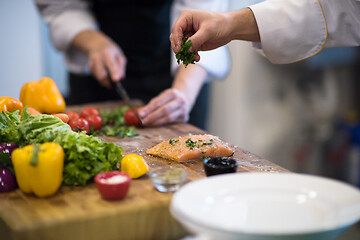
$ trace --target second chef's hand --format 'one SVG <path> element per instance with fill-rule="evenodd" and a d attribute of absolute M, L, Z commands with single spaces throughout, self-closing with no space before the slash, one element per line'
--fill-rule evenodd
<path fill-rule="evenodd" d="M 144 126 L 157 126 L 177 122 L 187 122 L 192 108 L 195 102 L 197 96 L 207 76 L 207 72 L 199 65 L 189 65 L 186 69 L 182 64 L 179 68 L 173 83 L 172 87 L 164 91 L 154 98 L 146 105 L 138 110 L 138 112 L 142 120 Z"/>
<path fill-rule="evenodd" d="M 88 63 L 91 74 L 98 80 L 100 84 L 108 88 L 112 87 L 109 80 L 115 81 L 119 81 L 125 77 L 125 73 L 127 61 L 126 57 L 123 53 L 120 47 L 109 38 L 102 33 L 98 31 L 90 30 L 85 30 L 76 35 L 71 44 L 88 54 L 89 59 Z M 112 79 L 108 79 L 108 71 L 111 78 Z"/>

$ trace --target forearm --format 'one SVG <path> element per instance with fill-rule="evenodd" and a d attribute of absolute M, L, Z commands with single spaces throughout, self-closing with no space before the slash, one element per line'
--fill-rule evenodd
<path fill-rule="evenodd" d="M 172 87 L 175 88 L 183 93 L 188 101 L 189 107 L 192 108 L 200 91 L 202 86 L 204 83 L 207 76 L 207 72 L 204 68 L 200 66 L 195 64 L 190 64 L 192 65 L 189 65 L 185 68 L 183 65 L 179 67 L 178 71 L 175 77 Z"/>
<path fill-rule="evenodd" d="M 71 46 L 75 47 L 88 54 L 97 49 L 101 49 L 109 43 L 113 41 L 101 32 L 96 30 L 85 30 L 80 32 L 72 39 L 71 44 L 70 42 Z"/>
<path fill-rule="evenodd" d="M 255 42 L 259 42 L 260 40 L 259 30 L 256 21 L 255 17 L 253 13 L 250 8 L 245 8 L 240 10 L 232 12 L 227 13 L 227 14 L 229 18 L 229 30 L 228 30 L 232 40 L 242 40 Z"/>

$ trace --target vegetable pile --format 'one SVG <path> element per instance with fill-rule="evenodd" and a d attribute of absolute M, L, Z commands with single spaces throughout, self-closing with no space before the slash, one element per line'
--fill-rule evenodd
<path fill-rule="evenodd" d="M 94 177 L 97 173 L 116 169 L 122 158 L 122 148 L 117 146 L 113 143 L 104 142 L 96 137 L 87 135 L 83 132 L 78 133 L 71 130 L 69 125 L 61 121 L 58 117 L 46 114 L 36 115 L 31 115 L 25 106 L 19 119 L 19 109 L 12 112 L 4 111 L 0 113 L 0 142 L 17 143 L 20 147 L 31 144 L 39 144 L 47 142 L 54 142 L 60 144 L 65 153 L 65 159 L 63 173 L 63 183 L 67 185 L 85 185 L 88 180 Z"/>
<path fill-rule="evenodd" d="M 103 135 L 120 138 L 137 136 L 139 135 L 135 133 L 136 125 L 132 123 L 140 121 L 133 118 L 137 117 L 133 114 L 131 114 L 131 110 L 128 106 L 124 106 L 116 109 L 101 109 L 100 114 L 102 118 L 103 124 L 103 128 L 99 132 L 95 132 L 95 135 Z"/>
<path fill-rule="evenodd" d="M 179 65 L 181 60 L 185 66 L 186 68 L 188 64 L 194 64 L 195 60 L 195 52 L 189 52 L 189 50 L 192 45 L 192 41 L 187 38 L 188 37 L 183 37 L 181 41 L 181 48 L 179 52 L 177 53 L 176 54 L 177 63 L 178 63 Z"/>
<path fill-rule="evenodd" d="M 128 137 L 139 136 L 135 131 L 136 127 L 139 126 L 140 121 L 138 120 L 136 116 L 129 107 L 125 106 L 119 108 L 113 109 L 100 109 L 100 111 L 93 107 L 86 107 L 82 109 L 79 113 L 72 111 L 66 113 L 69 118 L 69 124 L 72 130 L 77 132 L 86 131 L 87 134 L 96 136 L 100 136 L 104 135 L 106 136 L 122 138 Z"/>

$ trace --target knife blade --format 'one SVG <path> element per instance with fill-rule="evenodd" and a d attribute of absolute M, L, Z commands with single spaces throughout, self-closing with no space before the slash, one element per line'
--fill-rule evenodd
<path fill-rule="evenodd" d="M 143 126 L 142 120 L 141 119 L 136 108 L 135 107 L 132 103 L 125 89 L 121 83 L 121 81 L 116 81 L 118 82 L 114 82 L 115 88 L 120 97 L 122 98 L 126 105 L 127 105 L 133 110 L 135 114 L 138 118 L 140 122 L 140 125 Z"/>

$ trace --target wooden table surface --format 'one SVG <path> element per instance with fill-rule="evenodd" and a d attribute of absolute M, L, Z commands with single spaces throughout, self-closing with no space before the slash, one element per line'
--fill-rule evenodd
<path fill-rule="evenodd" d="M 58 240 L 57 239 L 75 240 L 145 239 L 178 239 L 189 234 L 172 217 L 168 209 L 172 197 L 172 193 L 160 193 L 154 188 L 147 174 L 142 177 L 132 181 L 130 189 L 126 198 L 120 201 L 106 201 L 101 198 L 93 182 L 88 183 L 85 187 L 76 187 L 62 186 L 54 196 L 47 198 L 38 198 L 31 194 L 25 194 L 18 189 L 12 192 L 0 194 L 0 239 Z M 160 166 L 180 166 L 185 167 L 188 173 L 187 182 L 194 181 L 206 177 L 201 160 L 184 163 L 175 162 L 147 155 L 144 151 L 160 142 L 181 136 L 206 133 L 190 124 L 173 124 L 161 127 L 138 129 L 139 136 L 122 139 L 107 137 L 101 137 L 104 141 L 113 142 L 124 149 L 124 155 L 134 153 L 143 156 L 151 169 Z M 234 157 L 239 163 L 238 172 L 288 172 L 287 170 L 236 146 Z"/>

